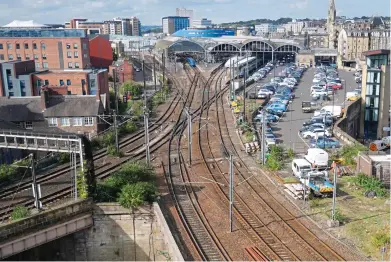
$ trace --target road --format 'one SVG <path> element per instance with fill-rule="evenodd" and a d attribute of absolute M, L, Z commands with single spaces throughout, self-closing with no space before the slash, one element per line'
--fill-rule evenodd
<path fill-rule="evenodd" d="M 282 144 L 288 148 L 292 148 L 297 153 L 304 153 L 308 147 L 305 142 L 309 142 L 307 140 L 303 140 L 298 134 L 303 122 L 311 118 L 314 114 L 310 113 L 302 113 L 301 106 L 302 101 L 311 101 L 310 93 L 309 91 L 313 78 L 315 69 L 309 68 L 304 74 L 295 92 L 296 97 L 290 105 L 290 108 L 279 122 L 272 125 L 278 144 Z M 346 92 L 353 91 L 357 86 L 354 79 L 353 73 L 345 70 L 339 70 L 339 75 L 340 79 L 344 79 L 346 83 L 343 89 L 339 90 L 335 93 L 334 105 L 342 105 L 343 107 L 345 93 L 344 88 L 347 88 Z M 332 100 L 326 103 L 332 105 Z"/>
<path fill-rule="evenodd" d="M 143 73 L 142 71 L 138 72 L 134 71 L 134 81 L 139 82 L 143 82 Z M 152 70 L 146 69 L 145 72 L 145 77 L 146 81 L 152 81 Z M 142 68 L 142 64 L 134 60 L 131 61 L 135 64 L 134 65 L 141 69 Z"/>

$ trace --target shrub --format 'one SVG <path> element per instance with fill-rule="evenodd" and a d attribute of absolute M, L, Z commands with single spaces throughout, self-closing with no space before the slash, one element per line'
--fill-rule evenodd
<path fill-rule="evenodd" d="M 137 126 L 133 122 L 129 121 L 125 123 L 125 124 L 120 127 L 120 132 L 118 133 L 123 134 L 129 134 L 135 132 L 137 130 Z"/>
<path fill-rule="evenodd" d="M 62 152 L 64 153 L 60 153 L 58 161 L 60 164 L 64 164 L 70 162 L 70 154 L 68 153 Z"/>
<path fill-rule="evenodd" d="M 78 196 L 82 199 L 84 199 L 88 197 L 88 189 L 87 180 L 85 174 L 86 170 L 82 171 L 79 169 L 77 173 L 77 192 Z M 86 162 L 84 162 L 84 166 L 86 166 Z"/>
<path fill-rule="evenodd" d="M 287 152 L 288 157 L 291 159 L 293 159 L 295 157 L 295 153 L 294 153 L 293 149 L 289 148 Z"/>
<path fill-rule="evenodd" d="M 380 180 L 375 177 L 365 175 L 364 173 L 360 173 L 350 179 L 357 185 L 361 187 L 367 191 L 375 191 L 377 196 L 382 197 L 388 196 L 387 195 L 387 191 L 384 186 L 384 183 Z"/>
<path fill-rule="evenodd" d="M 360 152 L 367 150 L 363 145 L 357 143 L 353 145 L 346 145 L 342 147 L 341 154 L 342 157 L 345 165 L 351 166 L 355 166 L 356 165 L 356 161 L 355 159 L 359 153 Z"/>
<path fill-rule="evenodd" d="M 335 210 L 335 214 L 334 218 L 335 220 L 340 222 L 341 224 L 345 222 L 346 222 L 347 219 L 346 216 L 345 216 L 337 209 Z M 332 218 L 331 212 L 330 214 L 330 218 Z"/>
<path fill-rule="evenodd" d="M 19 220 L 24 218 L 28 216 L 29 216 L 30 213 L 28 209 L 24 206 L 16 206 L 13 210 L 11 214 L 11 220 Z"/>
<path fill-rule="evenodd" d="M 270 153 L 267 159 L 266 164 L 269 170 L 274 171 L 281 170 L 283 166 L 284 154 L 284 148 L 280 146 L 276 146 L 274 144 L 271 148 Z"/>
<path fill-rule="evenodd" d="M 97 150 L 102 148 L 102 142 L 99 138 L 95 138 L 91 140 L 91 146 L 93 150 Z"/>
<path fill-rule="evenodd" d="M 103 135 L 102 140 L 102 144 L 107 147 L 114 144 L 115 142 L 115 135 L 114 130 L 113 132 L 112 130 L 107 132 Z"/>
<path fill-rule="evenodd" d="M 372 243 L 374 247 L 379 248 L 386 246 L 388 246 L 390 243 L 390 232 L 388 227 L 388 230 L 386 229 L 380 232 L 375 233 L 372 237 Z"/>
<path fill-rule="evenodd" d="M 156 189 L 154 185 L 150 182 L 137 182 L 139 183 L 132 184 L 128 184 L 123 187 L 119 195 L 118 201 L 121 205 L 122 206 L 126 208 L 134 208 L 142 204 L 146 201 L 151 202 L 153 201 L 156 195 Z"/>
<path fill-rule="evenodd" d="M 122 157 L 124 155 L 122 151 L 119 150 L 117 153 L 116 146 L 114 145 L 110 145 L 107 147 L 107 151 L 108 155 L 119 157 Z"/>
<path fill-rule="evenodd" d="M 244 134 L 246 141 L 247 142 L 252 142 L 254 137 L 254 135 L 252 131 L 246 131 Z"/>

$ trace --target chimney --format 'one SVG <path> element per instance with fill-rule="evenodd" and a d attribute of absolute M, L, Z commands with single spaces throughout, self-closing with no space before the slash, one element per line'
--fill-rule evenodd
<path fill-rule="evenodd" d="M 46 110 L 49 104 L 49 93 L 47 89 L 48 88 L 42 88 L 41 91 L 41 96 L 40 103 L 42 111 L 43 113 Z"/>

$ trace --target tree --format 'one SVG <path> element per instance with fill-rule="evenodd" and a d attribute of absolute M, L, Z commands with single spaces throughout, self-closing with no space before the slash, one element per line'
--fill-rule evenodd
<path fill-rule="evenodd" d="M 129 92 L 132 96 L 136 96 L 136 97 L 140 95 L 141 93 L 142 85 L 134 82 L 132 81 L 126 81 L 120 88 L 120 93 L 122 94 L 126 94 L 124 93 Z"/>
<path fill-rule="evenodd" d="M 117 61 L 118 60 L 118 56 L 113 48 L 112 47 L 112 51 L 113 61 Z"/>

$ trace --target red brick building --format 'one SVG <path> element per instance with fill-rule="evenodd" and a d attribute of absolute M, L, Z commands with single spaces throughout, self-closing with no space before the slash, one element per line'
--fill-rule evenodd
<path fill-rule="evenodd" d="M 113 69 L 115 69 L 116 70 L 117 78 L 119 81 L 119 83 L 123 83 L 127 81 L 132 81 L 134 78 L 134 69 L 133 64 L 130 63 L 129 60 L 124 60 L 122 61 L 117 61 L 112 65 L 109 68 L 109 75 L 112 76 L 113 76 Z"/>
<path fill-rule="evenodd" d="M 45 28 L 39 29 L 0 29 L 0 62 L 11 61 L 23 61 L 34 60 L 36 70 L 79 68 L 84 69 L 90 67 L 89 44 L 89 39 L 86 30 L 82 29 L 49 29 Z"/>
<path fill-rule="evenodd" d="M 92 67 L 97 68 L 109 68 L 109 67 L 113 62 L 113 58 L 111 45 L 109 41 L 108 36 L 102 35 L 97 35 L 90 39 L 89 49 L 90 61 Z"/>

